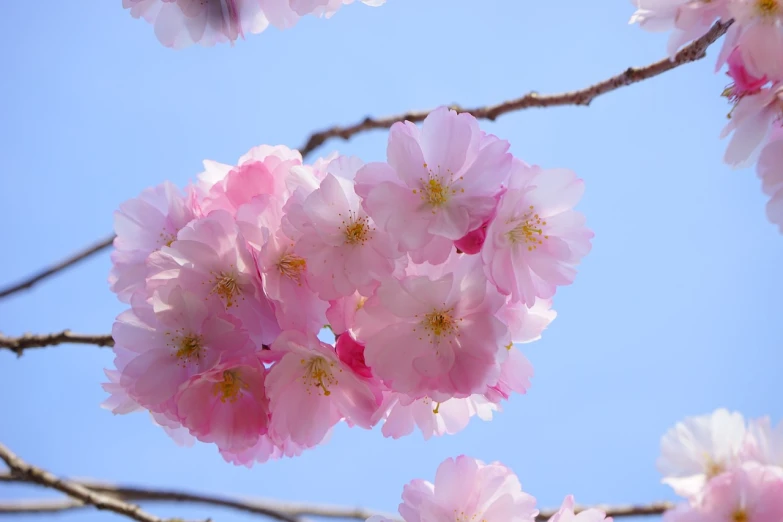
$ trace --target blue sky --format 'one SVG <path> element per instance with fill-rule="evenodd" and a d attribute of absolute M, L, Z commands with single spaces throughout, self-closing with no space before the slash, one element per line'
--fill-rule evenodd
<path fill-rule="evenodd" d="M 461 453 L 511 466 L 542 507 L 556 507 L 569 492 L 581 503 L 627 503 L 674 499 L 654 469 L 660 436 L 678 419 L 724 406 L 754 416 L 783 417 L 781 339 L 783 238 L 764 217 L 765 200 L 753 171 L 732 171 L 720 162 L 726 144 L 717 138 L 730 108 L 720 96 L 728 78 L 712 74 L 716 47 L 705 60 L 597 99 L 591 107 L 535 109 L 508 115 L 481 127 L 511 142 L 512 152 L 530 163 L 574 169 L 587 183 L 581 207 L 597 236 L 574 284 L 559 291 L 554 302 L 559 315 L 541 341 L 524 347 L 537 372 L 528 395 L 515 397 L 491 423 L 475 420 L 462 434 L 423 441 L 419 433 L 398 441 L 383 439 L 379 431 L 338 428 L 330 442 L 298 457 L 243 469 L 224 463 L 213 446 L 178 447 L 142 413 L 119 418 L 101 409 L 103 368 L 112 365 L 112 351 L 84 345 L 32 351 L 19 358 L 0 352 L 0 440 L 24 458 L 59 474 L 238 495 L 355 505 L 395 512 L 403 484 L 414 478 L 432 479 L 441 460 Z M 469 106 L 501 101 L 534 90 L 544 93 L 581 88 L 629 67 L 654 61 L 665 55 L 665 38 L 627 25 L 631 2 L 542 2 L 435 0 L 392 0 L 384 7 L 347 6 L 331 20 L 307 19 L 289 31 L 271 30 L 231 46 L 173 51 L 160 46 L 148 24 L 131 18 L 117 0 L 81 0 L 77 2 L 9 3 L 0 21 L 0 141 L 4 165 L 0 177 L 0 218 L 5 252 L 0 258 L 0 282 L 10 282 L 111 232 L 113 209 L 145 188 L 168 179 L 182 186 L 197 174 L 205 157 L 230 164 L 257 143 L 301 145 L 311 130 L 366 117 L 453 103 Z M 41 285 L 0 302 L 0 330 L 7 335 L 61 330 L 106 334 L 122 306 L 107 289 L 108 252 Z M 385 132 L 373 131 L 349 141 L 328 141 L 317 154 L 339 150 L 373 162 L 385 158 Z M 250 516 L 208 508 L 151 505 L 148 510 L 162 516 L 207 517 L 223 522 L 251 520 Z M 115 515 L 85 510 L 60 517 L 63 522 L 117 520 Z M 0 485 L 0 499 L 50 495 L 35 489 Z"/>

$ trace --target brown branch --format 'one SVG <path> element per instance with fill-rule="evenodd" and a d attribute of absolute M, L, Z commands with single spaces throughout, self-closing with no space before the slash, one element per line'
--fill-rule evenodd
<path fill-rule="evenodd" d="M 9 286 L 0 290 L 0 299 L 29 288 L 42 280 L 54 275 L 103 250 L 111 246 L 115 236 L 107 237 L 100 241 L 47 268 L 42 270 L 15 284 Z"/>
<path fill-rule="evenodd" d="M 71 333 L 69 329 L 60 332 L 48 334 L 27 334 L 17 337 L 9 337 L 0 333 L 0 349 L 4 348 L 8 349 L 21 356 L 24 350 L 34 348 L 39 348 L 62 344 L 89 344 L 101 347 L 110 347 L 114 345 L 114 341 L 111 335 L 100 335 L 78 334 Z"/>
<path fill-rule="evenodd" d="M 149 489 L 115 485 L 91 481 L 73 481 L 93 491 L 126 501 L 149 502 L 181 502 L 212 505 L 265 516 L 279 520 L 297 522 L 303 517 L 311 517 L 364 520 L 375 514 L 389 515 L 368 509 L 301 503 L 289 503 L 248 499 L 243 500 L 178 491 Z M 81 503 L 69 500 L 28 500 L 0 503 L 0 514 L 12 514 L 49 513 L 85 508 Z M 675 506 L 667 502 L 658 502 L 647 505 L 635 506 L 589 506 L 606 512 L 608 516 L 616 518 L 635 516 L 659 515 Z M 25 482 L 25 479 L 6 474 L 0 476 L 0 482 Z M 548 520 L 556 510 L 551 509 L 542 511 L 536 519 L 540 522 Z M 578 506 L 576 512 L 589 508 Z"/>
<path fill-rule="evenodd" d="M 117 498 L 101 494 L 82 485 L 61 479 L 49 472 L 26 463 L 6 447 L 0 443 L 0 457 L 9 467 L 12 475 L 26 481 L 35 483 L 51 489 L 61 491 L 76 501 L 93 506 L 100 510 L 105 510 L 114 512 L 140 522 L 165 522 L 163 519 L 145 512 L 135 505 L 129 504 Z"/>
<path fill-rule="evenodd" d="M 521 97 L 494 105 L 466 108 L 456 105 L 449 107 L 458 112 L 467 112 L 479 119 L 487 119 L 493 121 L 501 115 L 524 109 L 574 105 L 579 106 L 588 106 L 595 98 L 618 89 L 656 76 L 685 64 L 699 60 L 705 56 L 707 48 L 724 35 L 733 20 L 724 23 L 718 22 L 704 35 L 679 51 L 673 59 L 666 58 L 643 67 L 631 67 L 617 75 L 580 90 L 554 94 L 541 95 L 536 92 L 531 92 Z M 304 157 L 329 140 L 335 138 L 347 140 L 357 134 L 374 129 L 386 129 L 399 121 L 422 122 L 431 111 L 413 111 L 393 116 L 378 118 L 367 117 L 362 121 L 345 127 L 336 126 L 313 133 L 300 150 Z"/>

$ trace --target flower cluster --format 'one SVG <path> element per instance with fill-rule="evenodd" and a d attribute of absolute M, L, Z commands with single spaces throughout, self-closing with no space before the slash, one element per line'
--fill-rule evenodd
<path fill-rule="evenodd" d="M 358 158 L 334 155 L 307 166 L 298 152 L 284 147 L 258 146 L 232 166 L 206 161 L 204 173 L 183 194 L 167 182 L 122 205 L 116 215 L 111 289 L 131 308 L 118 317 L 113 329 L 116 370 L 109 372 L 110 408 L 119 413 L 144 408 L 178 440 L 183 433 L 218 446 L 225 459 L 244 464 L 299 452 L 320 443 L 338 421 L 368 429 L 383 421 L 383 435 L 396 438 L 411 433 L 417 425 L 425 437 L 460 431 L 474 415 L 487 421 L 512 392 L 525 393 L 533 373 L 530 363 L 513 344 L 534 341 L 555 317 L 550 304 L 557 287 L 573 282 L 576 264 L 590 250 L 592 233 L 584 227 L 584 217 L 572 209 L 582 195 L 583 183 L 570 171 L 529 166 L 508 153 L 509 143 L 481 131 L 475 118 L 443 107 L 431 113 L 420 128 L 404 121 L 390 129 L 386 162 L 364 164 Z M 337 338 L 334 347 L 316 337 L 327 324 Z"/>
<path fill-rule="evenodd" d="M 716 70 L 720 70 L 725 64 L 732 82 L 722 93 L 734 105 L 729 115 L 730 120 L 723 130 L 722 137 L 732 135 L 723 160 L 734 168 L 745 168 L 757 162 L 757 174 L 761 178 L 763 191 L 770 197 L 767 207 L 767 218 L 783 232 L 783 161 L 783 73 L 783 1 L 777 0 L 631 0 L 638 7 L 630 21 L 650 31 L 672 31 L 669 43 L 669 53 L 673 57 L 681 46 L 704 35 L 715 21 L 731 22 L 718 58 Z"/>
<path fill-rule="evenodd" d="M 661 455 L 658 461 L 658 468 L 664 476 L 663 481 L 688 500 L 665 514 L 664 519 L 670 522 L 775 522 L 783 520 L 783 421 L 774 429 L 768 417 L 751 420 L 747 423 L 741 414 L 720 409 L 711 414 L 688 418 L 667 432 L 661 442 Z"/>
<path fill-rule="evenodd" d="M 399 512 L 405 522 L 477 521 L 486 522 L 534 522 L 539 514 L 534 497 L 524 492 L 518 479 L 509 468 L 497 462 L 488 464 L 466 456 L 463 455 L 443 461 L 437 469 L 434 483 L 417 479 L 404 486 Z M 573 496 L 569 495 L 565 499 L 561 507 L 548 521 L 553 522 L 612 522 L 612 518 L 607 518 L 605 513 L 597 509 L 587 509 L 575 514 Z M 393 522 L 390 519 L 375 515 L 366 522 Z"/>
<path fill-rule="evenodd" d="M 207 46 L 228 41 L 232 43 L 247 33 L 257 34 L 263 32 L 270 24 L 280 29 L 285 29 L 294 26 L 302 16 L 311 15 L 328 18 L 337 12 L 342 5 L 351 4 L 355 0 L 123 0 L 123 7 L 130 10 L 131 15 L 135 18 L 143 18 L 154 26 L 155 33 L 159 41 L 168 48 L 184 48 L 196 43 Z M 386 0 L 360 0 L 364 5 L 379 6 L 384 4 Z"/>

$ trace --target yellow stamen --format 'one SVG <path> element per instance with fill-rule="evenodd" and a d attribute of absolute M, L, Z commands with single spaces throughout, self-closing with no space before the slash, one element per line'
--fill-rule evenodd
<path fill-rule="evenodd" d="M 338 382 L 333 373 L 334 366 L 334 362 L 329 362 L 323 357 L 317 356 L 309 359 L 303 359 L 300 361 L 306 370 L 303 377 L 303 381 L 308 389 L 308 393 L 312 393 L 311 389 L 316 387 L 318 395 L 329 396 L 331 393 L 328 386 L 335 386 Z"/>
<path fill-rule="evenodd" d="M 183 365 L 191 362 L 195 362 L 199 361 L 202 354 L 203 346 L 203 340 L 201 336 L 191 334 L 182 337 L 179 341 L 175 356 L 181 361 Z"/>
<path fill-rule="evenodd" d="M 441 404 L 439 401 L 437 404 L 436 402 L 436 406 L 433 410 L 434 415 L 439 413 L 439 409 Z"/>
<path fill-rule="evenodd" d="M 724 472 L 725 470 L 724 466 L 720 463 L 715 461 L 708 455 L 706 455 L 705 474 L 708 480 Z"/>
<path fill-rule="evenodd" d="M 447 335 L 453 333 L 456 328 L 455 320 L 450 315 L 451 310 L 445 310 L 437 311 L 437 310 L 425 315 L 423 327 L 435 335 L 439 337 L 443 335 Z"/>
<path fill-rule="evenodd" d="M 281 275 L 282 275 L 294 281 L 299 284 L 301 284 L 301 278 L 302 274 L 306 268 L 306 261 L 302 258 L 291 253 L 285 253 L 276 265 Z"/>
<path fill-rule="evenodd" d="M 749 518 L 748 513 L 743 509 L 738 509 L 732 513 L 731 518 L 732 522 L 748 522 Z"/>
<path fill-rule="evenodd" d="M 245 390 L 249 389 L 248 384 L 243 381 L 239 376 L 237 371 L 233 370 L 227 370 L 223 372 L 223 380 L 214 384 L 213 393 L 216 396 L 220 396 L 220 400 L 224 403 L 228 401 L 235 402 L 239 397 L 241 390 Z"/>
<path fill-rule="evenodd" d="M 227 308 L 232 307 L 235 303 L 236 297 L 241 294 L 241 289 L 234 274 L 229 272 L 222 272 L 216 276 L 216 280 L 213 289 L 213 291 L 223 299 Z"/>
<path fill-rule="evenodd" d="M 549 239 L 549 236 L 543 234 L 547 222 L 540 217 L 538 213 L 534 213 L 534 206 L 531 205 L 528 210 L 522 217 L 515 220 L 519 222 L 514 228 L 507 232 L 507 236 L 512 244 L 523 243 L 527 244 L 527 251 L 534 251 L 538 246 L 543 244 L 543 240 Z"/>
<path fill-rule="evenodd" d="M 343 220 L 343 229 L 346 243 L 354 245 L 359 244 L 363 244 L 370 238 L 371 228 L 369 225 L 367 217 L 357 217 L 355 213 L 351 212 L 347 221 Z"/>
<path fill-rule="evenodd" d="M 763 17 L 772 17 L 776 15 L 780 12 L 780 4 L 779 0 L 756 0 L 756 9 L 759 15 Z"/>

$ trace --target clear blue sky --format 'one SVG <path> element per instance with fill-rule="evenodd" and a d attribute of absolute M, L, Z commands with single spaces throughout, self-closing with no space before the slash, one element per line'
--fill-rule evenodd
<path fill-rule="evenodd" d="M 404 483 L 416 477 L 432 479 L 441 460 L 461 453 L 510 465 L 542 507 L 557 506 L 569 492 L 581 503 L 626 503 L 673 499 L 654 468 L 660 436 L 678 419 L 724 406 L 751 415 L 783 416 L 782 339 L 783 239 L 764 217 L 765 200 L 753 171 L 731 171 L 720 162 L 726 144 L 717 139 L 729 108 L 719 96 L 728 78 L 712 74 L 716 47 L 708 59 L 600 98 L 589 108 L 536 109 L 507 115 L 482 127 L 512 142 L 512 152 L 531 163 L 573 169 L 586 180 L 586 195 L 580 207 L 597 236 L 573 286 L 560 289 L 554 302 L 559 315 L 542 340 L 525 348 L 537 371 L 530 394 L 514 398 L 491 424 L 476 420 L 461 434 L 423 441 L 419 433 L 398 441 L 383 439 L 379 431 L 338 428 L 330 443 L 299 456 L 246 469 L 224 463 L 213 446 L 178 447 L 142 413 L 118 418 L 101 408 L 103 368 L 112 364 L 112 351 L 84 345 L 33 350 L 20 359 L 0 352 L 0 440 L 24 458 L 59 474 L 230 494 L 355 505 L 395 512 Z M 132 19 L 117 0 L 80 0 L 76 2 L 9 2 L 0 20 L 0 147 L 3 163 L 0 176 L 1 282 L 10 282 L 111 232 L 113 209 L 145 188 L 168 179 L 182 186 L 196 175 L 205 157 L 230 164 L 252 146 L 263 143 L 299 146 L 311 130 L 364 118 L 456 102 L 467 105 L 497 102 L 530 91 L 553 92 L 583 87 L 631 66 L 645 64 L 665 56 L 665 38 L 627 25 L 631 2 L 525 2 L 506 0 L 392 0 L 384 7 L 347 6 L 331 20 L 306 19 L 291 31 L 270 31 L 230 46 L 172 51 L 159 45 L 149 24 Z M 31 290 L 0 302 L 0 331 L 7 334 L 61 330 L 106 334 L 122 306 L 107 289 L 109 254 L 105 253 Z M 336 150 L 372 161 L 385 159 L 385 131 L 327 143 L 317 153 Z M 210 517 L 219 522 L 245 521 L 254 518 L 218 509 L 148 506 L 159 516 Z M 84 510 L 60 517 L 63 522 L 117 520 L 115 515 Z M 35 489 L 0 485 L 0 499 L 49 494 Z"/>

